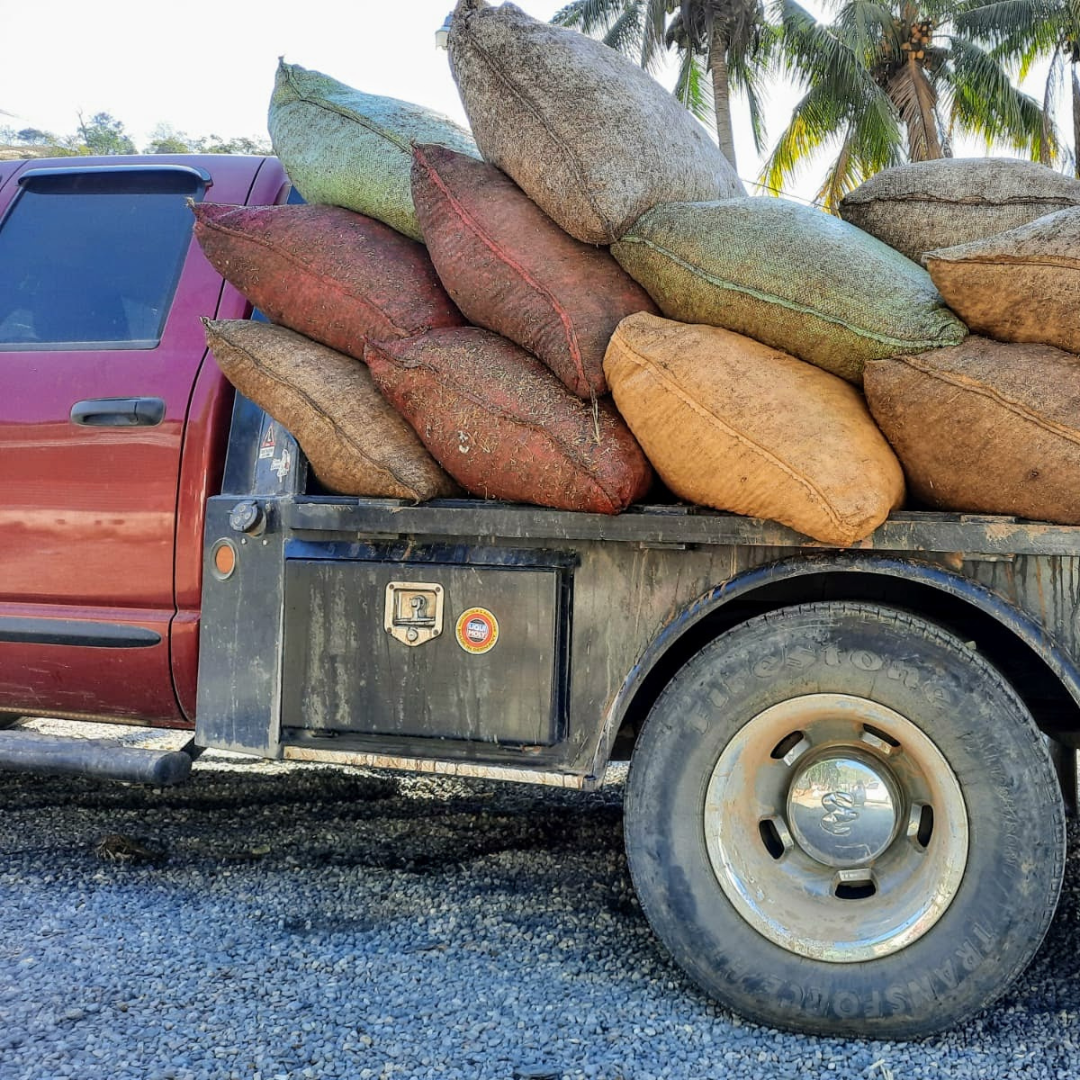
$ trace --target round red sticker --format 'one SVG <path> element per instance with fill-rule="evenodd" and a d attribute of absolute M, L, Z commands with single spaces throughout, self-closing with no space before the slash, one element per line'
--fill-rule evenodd
<path fill-rule="evenodd" d="M 458 619 L 456 625 L 456 638 L 462 649 L 471 654 L 480 654 L 488 652 L 497 642 L 499 631 L 498 623 L 493 613 L 486 609 L 477 607 L 466 610 Z"/>

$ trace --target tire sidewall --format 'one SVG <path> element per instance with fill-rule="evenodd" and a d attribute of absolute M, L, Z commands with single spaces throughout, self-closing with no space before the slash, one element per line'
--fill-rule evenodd
<path fill-rule="evenodd" d="M 1000 673 L 955 637 L 916 616 L 866 605 L 827 603 L 783 610 L 745 623 L 715 640 L 682 669 L 656 703 L 635 748 L 626 797 L 626 842 L 632 876 L 647 917 L 678 963 L 707 990 L 742 1013 L 764 1023 L 804 1031 L 902 1037 L 931 1033 L 963 1019 L 995 999 L 1031 959 L 1049 924 L 1060 886 L 1064 849 L 1064 812 L 1050 760 L 1029 713 Z M 921 729 L 946 758 L 960 786 L 968 812 L 969 848 L 964 877 L 948 909 L 923 937 L 888 957 L 868 962 L 828 963 L 794 954 L 758 934 L 729 903 L 714 874 L 705 843 L 703 802 L 719 756 L 736 731 L 764 709 L 800 694 L 842 693 L 868 698 L 897 711 Z"/>

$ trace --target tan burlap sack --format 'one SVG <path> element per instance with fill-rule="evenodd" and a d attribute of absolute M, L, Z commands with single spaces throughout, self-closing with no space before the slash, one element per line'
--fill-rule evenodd
<path fill-rule="evenodd" d="M 321 73 L 280 60 L 269 110 L 268 127 L 274 150 L 292 181 L 306 202 L 341 206 L 379 220 L 417 241 L 422 239 L 410 195 L 411 146 L 417 142 L 440 144 L 469 155 L 480 156 L 470 134 L 447 117 L 419 105 L 388 97 L 366 94 Z"/>
<path fill-rule="evenodd" d="M 560 227 L 584 243 L 609 244 L 658 201 L 723 199 L 744 193 L 741 183 L 702 125 L 666 90 L 637 65 L 604 44 L 581 33 L 532 19 L 511 2 L 492 8 L 482 0 L 459 0 L 452 18 L 449 42 L 450 63 L 476 141 L 486 161 L 505 171 Z"/>
<path fill-rule="evenodd" d="M 408 425 L 383 398 L 363 364 L 283 327 L 243 320 L 204 321 L 208 346 L 229 381 L 296 437 L 320 481 L 329 489 L 345 495 L 397 498 L 418 501 L 457 493 L 457 487 L 432 458 Z"/>
<path fill-rule="evenodd" d="M 737 513 L 775 520 L 824 543 L 845 547 L 869 535 L 904 499 L 904 481 L 899 462 L 874 424 L 858 391 L 839 378 L 748 338 L 718 328 L 677 323 L 643 313 L 624 318 L 610 342 L 604 368 L 618 408 L 666 486 L 683 499 Z"/>
<path fill-rule="evenodd" d="M 1080 207 L 1054 213 L 1021 227 L 981 241 L 925 253 L 926 266 L 946 302 L 974 332 L 1002 341 L 1045 343 L 1080 354 Z"/>
<path fill-rule="evenodd" d="M 966 328 L 948 311 L 925 270 L 872 237 L 826 213 L 781 199 L 754 196 L 722 202 L 661 204 L 642 217 L 611 250 L 620 265 L 648 291 L 665 315 L 682 322 L 718 326 L 748 336 L 859 384 L 864 362 L 868 359 L 956 344 L 967 334 Z"/>
<path fill-rule="evenodd" d="M 918 262 L 926 251 L 968 243 L 1019 227 L 1042 216 L 1080 204 L 1080 182 L 1039 164 L 1004 158 L 976 158 L 968 159 L 944 159 L 908 164 L 879 172 L 846 196 L 840 204 L 840 216 Z"/>
<path fill-rule="evenodd" d="M 912 492 L 932 507 L 957 511 L 1001 514 L 1068 524 L 1080 524 L 1080 358 L 1047 345 L 1002 344 L 972 335 L 959 347 L 868 363 L 865 386 L 872 413 L 902 461 Z"/>

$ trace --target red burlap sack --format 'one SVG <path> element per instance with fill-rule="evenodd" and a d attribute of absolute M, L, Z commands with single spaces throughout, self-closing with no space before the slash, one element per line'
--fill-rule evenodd
<path fill-rule="evenodd" d="M 596 409 L 570 394 L 540 362 L 509 341 L 478 328 L 436 330 L 411 339 L 369 344 L 364 357 L 378 388 L 407 419 L 436 460 L 468 491 L 484 498 L 533 503 L 554 508 L 615 514 L 647 493 L 653 474 L 638 444 L 609 401 L 599 402 Z"/>
<path fill-rule="evenodd" d="M 610 337 L 623 317 L 639 312 L 659 313 L 649 295 L 622 269 L 608 251 L 575 240 L 551 220 L 513 181 L 493 166 L 440 146 L 426 145 L 415 149 L 412 173 L 412 196 L 424 240 L 443 285 L 469 321 L 507 337 L 542 360 L 573 394 L 586 399 L 608 393 L 602 360 Z"/>
<path fill-rule="evenodd" d="M 425 248 L 382 223 L 342 208 L 319 205 L 244 207 L 202 203 L 191 206 L 196 217 L 195 234 L 207 258 L 217 270 L 271 320 L 359 359 L 368 336 L 379 340 L 411 336 L 433 328 L 462 325 L 464 321 L 439 282 Z"/>

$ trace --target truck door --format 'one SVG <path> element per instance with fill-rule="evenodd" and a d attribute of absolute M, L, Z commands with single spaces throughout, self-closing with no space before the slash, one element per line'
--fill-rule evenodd
<path fill-rule="evenodd" d="M 211 178 L 199 168 L 175 163 L 41 167 L 32 162 L 0 189 L 0 710 L 51 715 L 136 717 L 161 723 L 181 722 L 169 664 L 169 625 L 175 610 L 173 581 L 178 478 L 186 409 L 205 349 L 197 313 L 214 314 L 222 283 L 191 243 L 192 219 L 185 200 L 202 198 Z M 251 168 L 242 190 L 214 193 L 243 203 L 250 183 Z M 184 304 L 172 302 L 183 280 Z"/>

